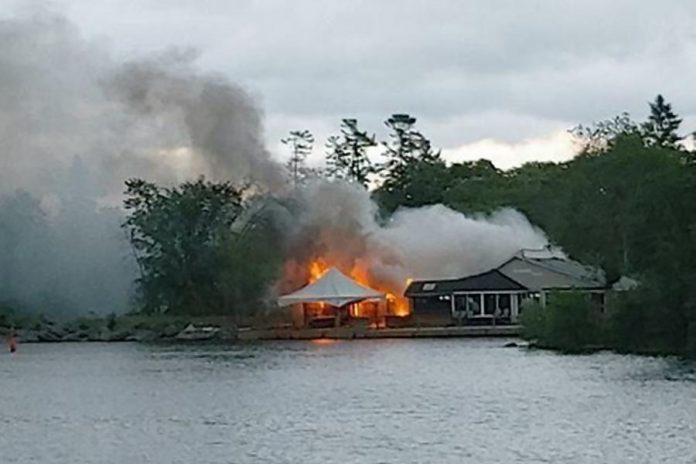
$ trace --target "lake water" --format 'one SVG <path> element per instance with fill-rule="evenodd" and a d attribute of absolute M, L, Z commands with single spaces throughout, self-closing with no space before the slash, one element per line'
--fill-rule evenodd
<path fill-rule="evenodd" d="M 604 354 L 572 356 L 502 347 L 504 340 L 443 339 L 439 340 L 372 340 L 329 342 L 289 342 L 218 346 L 115 344 L 22 344 L 15 355 L 0 354 L 0 462 L 8 463 L 370 463 L 696 463 L 696 365 L 678 360 Z"/>

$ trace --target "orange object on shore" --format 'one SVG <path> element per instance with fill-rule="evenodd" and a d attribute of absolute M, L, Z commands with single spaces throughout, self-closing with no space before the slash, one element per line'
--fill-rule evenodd
<path fill-rule="evenodd" d="M 10 354 L 16 352 L 17 348 L 17 344 L 16 337 L 14 334 L 11 334 L 8 342 Z"/>

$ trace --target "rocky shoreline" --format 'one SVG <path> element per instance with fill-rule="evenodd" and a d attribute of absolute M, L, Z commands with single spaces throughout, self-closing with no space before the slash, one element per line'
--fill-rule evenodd
<path fill-rule="evenodd" d="M 154 317 L 125 317 L 84 318 L 69 322 L 59 323 L 44 319 L 27 324 L 14 325 L 16 338 L 19 343 L 98 342 L 143 342 L 147 343 L 199 341 L 248 341 L 273 340 L 360 339 L 393 338 L 493 337 L 518 337 L 520 332 L 520 326 L 422 327 L 372 328 L 365 327 L 299 328 L 287 327 L 267 328 L 237 327 L 228 320 L 220 319 L 185 319 Z M 8 334 L 12 329 L 6 326 L 0 326 L 0 333 Z"/>
<path fill-rule="evenodd" d="M 235 330 L 206 325 L 198 326 L 191 323 L 173 323 L 152 325 L 143 323 L 126 326 L 120 326 L 109 327 L 105 324 L 74 323 L 60 324 L 52 322 L 47 322 L 28 328 L 19 328 L 15 330 L 16 338 L 19 343 L 98 342 L 147 342 L 168 341 L 235 340 L 237 336 Z M 10 330 L 6 328 L 5 333 Z"/>

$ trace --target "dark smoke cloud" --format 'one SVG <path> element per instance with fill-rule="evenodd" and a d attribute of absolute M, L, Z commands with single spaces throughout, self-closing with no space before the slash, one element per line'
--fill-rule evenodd
<path fill-rule="evenodd" d="M 548 240 L 544 232 L 530 224 L 525 216 L 513 209 L 502 209 L 488 216 L 467 216 L 441 205 L 399 209 L 385 221 L 379 221 L 377 206 L 365 189 L 360 186 L 340 181 L 334 182 L 317 181 L 299 194 L 297 212 L 287 226 L 289 257 L 279 291 L 284 292 L 295 289 L 306 282 L 309 261 L 321 258 L 347 272 L 355 266 L 367 269 L 372 281 L 384 284 L 395 293 L 402 292 L 408 279 L 456 278 L 485 271 L 499 265 L 522 248 L 540 248 L 548 245 Z"/>
<path fill-rule="evenodd" d="M 235 181 L 254 180 L 270 190 L 280 182 L 282 171 L 262 145 L 261 115 L 246 92 L 217 75 L 203 75 L 194 69 L 192 53 L 171 52 L 126 63 L 117 62 L 104 46 L 84 40 L 73 24 L 60 15 L 43 12 L 0 21 L 0 246 L 0 303 L 45 312 L 121 311 L 127 308 L 137 272 L 122 230 L 123 212 L 118 206 L 124 179 L 135 176 L 166 184 L 201 175 Z"/>
<path fill-rule="evenodd" d="M 194 65 L 195 53 L 173 51 L 125 63 L 117 61 L 104 47 L 84 40 L 74 26 L 63 17 L 47 13 L 0 21 L 0 288 L 0 303 L 50 313 L 122 311 L 128 307 L 137 270 L 122 228 L 123 212 L 119 206 L 124 179 L 136 176 L 167 185 L 203 174 L 212 179 L 254 182 L 261 190 L 286 193 L 282 167 L 274 161 L 263 145 L 262 116 L 247 93 L 219 75 L 198 73 Z M 278 207 L 274 214 L 284 230 L 290 257 L 288 264 L 323 255 L 348 266 L 360 259 L 374 276 L 398 289 L 408 277 L 453 277 L 489 268 L 519 248 L 545 245 L 546 237 L 515 211 L 504 211 L 486 219 L 466 217 L 440 205 L 398 212 L 385 223 L 377 220 L 376 207 L 365 190 L 350 184 L 322 182 L 281 198 L 296 206 L 288 209 Z"/>
<path fill-rule="evenodd" d="M 260 113 L 249 96 L 222 76 L 196 74 L 191 67 L 191 54 L 173 51 L 155 60 L 145 60 L 125 64 L 109 84 L 110 90 L 135 113 L 147 117 L 170 122 L 188 137 L 182 142 L 201 157 L 210 178 L 238 181 L 252 181 L 268 188 L 279 187 L 283 181 L 283 173 L 278 163 L 272 160 L 263 143 L 261 117 Z"/>

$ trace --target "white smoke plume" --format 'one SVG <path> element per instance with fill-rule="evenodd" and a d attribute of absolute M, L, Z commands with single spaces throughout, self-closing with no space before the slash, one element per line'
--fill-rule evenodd
<path fill-rule="evenodd" d="M 386 284 L 395 291 L 402 291 L 407 279 L 456 278 L 488 270 L 500 264 L 522 248 L 538 248 L 548 245 L 548 240 L 543 231 L 531 225 L 524 215 L 512 209 L 500 210 L 489 216 L 470 217 L 441 205 L 436 205 L 398 210 L 385 222 L 378 221 L 377 206 L 362 187 L 344 182 L 322 182 L 311 184 L 302 195 L 301 205 L 292 234 L 290 252 L 293 257 L 287 270 L 290 287 L 306 276 L 306 263 L 319 257 L 345 270 L 356 266 L 366 268 L 372 280 Z"/>

